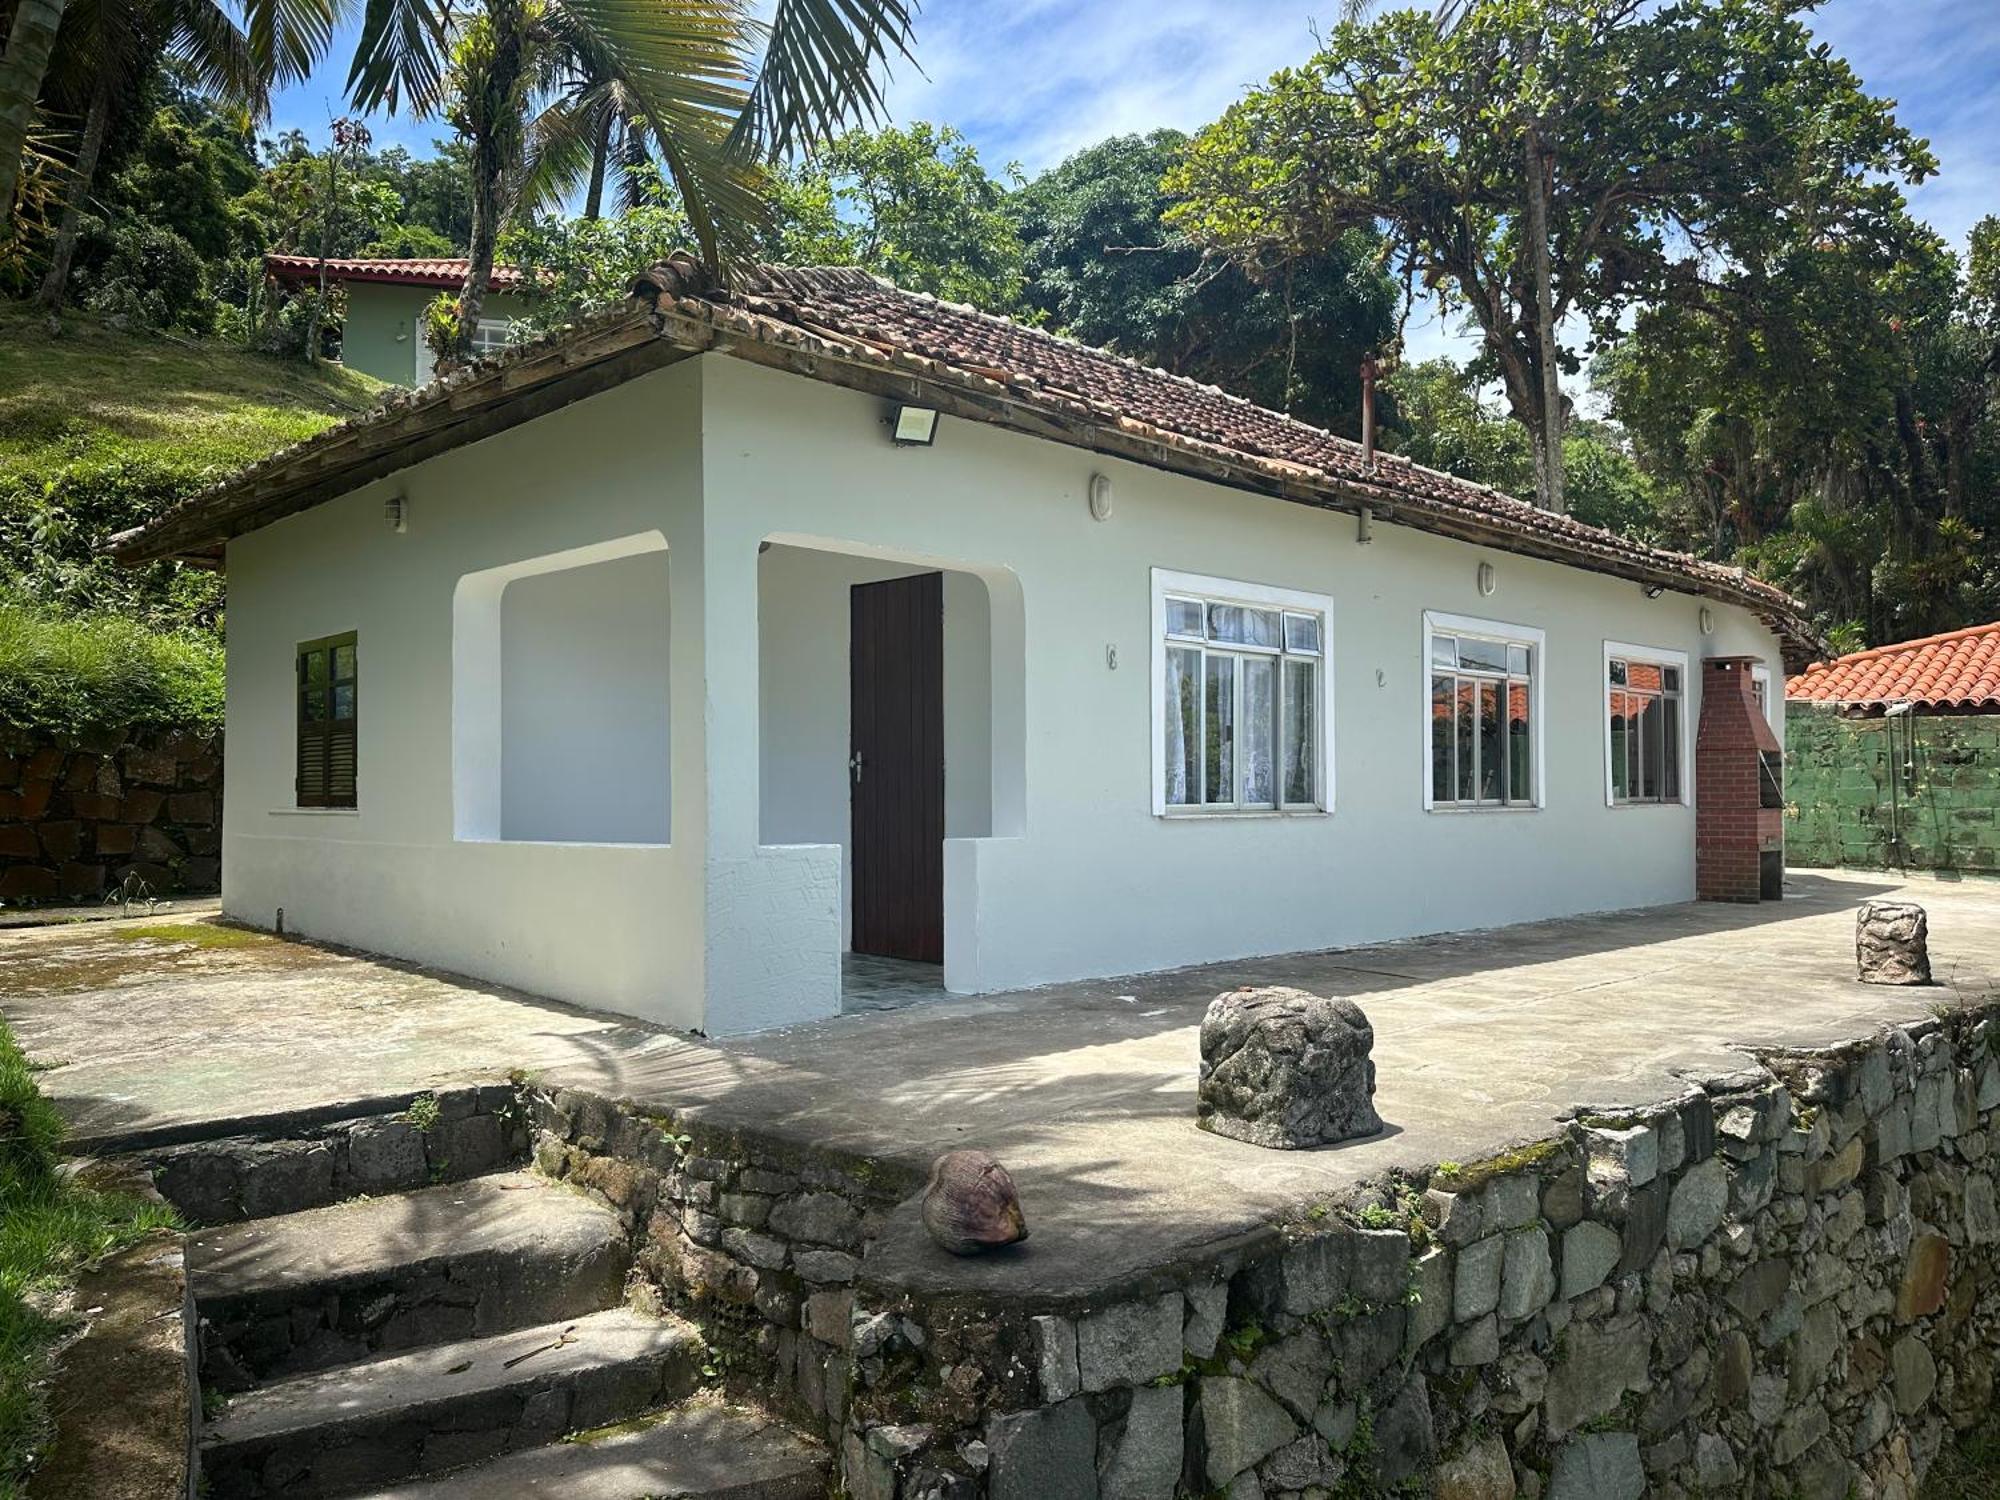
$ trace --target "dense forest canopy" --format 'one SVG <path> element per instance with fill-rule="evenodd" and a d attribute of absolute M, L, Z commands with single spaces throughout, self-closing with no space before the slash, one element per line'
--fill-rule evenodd
<path fill-rule="evenodd" d="M 71 0 L 0 250 L 0 288 L 60 313 L 311 360 L 336 348 L 340 306 L 272 295 L 259 274 L 260 255 L 464 255 L 488 222 L 495 256 L 546 273 L 529 330 L 619 294 L 635 268 L 716 234 L 718 203 L 742 216 L 722 239 L 736 256 L 866 266 L 909 287 L 1037 323 L 1356 436 L 1363 358 L 1381 361 L 1382 442 L 1420 461 L 1525 496 L 1551 493 L 1581 519 L 1752 570 L 1798 593 L 1843 648 L 2000 616 L 2000 216 L 1954 247 L 1912 217 L 1903 190 L 1938 169 L 1927 149 L 1810 32 L 1810 6 L 1754 0 L 1468 0 L 1449 15 L 1397 10 L 1339 25 L 1320 47 L 1192 136 L 1169 130 L 1105 139 L 1034 175 L 990 160 L 947 123 L 842 124 L 765 159 L 740 158 L 741 200 L 709 183 L 693 201 L 638 93 L 545 9 L 528 8 L 516 98 L 491 95 L 494 35 L 468 28 L 434 57 L 432 154 L 376 148 L 357 119 L 315 136 L 258 132 L 254 89 L 174 37 L 183 11 L 133 12 L 147 37 L 105 87 L 63 50 L 97 46 L 73 20 L 112 0 Z M 72 512 L 58 529 L 24 522 L 52 487 L 0 474 L 0 531 L 84 538 L 97 520 L 130 519 L 131 485 L 97 517 L 87 486 L 57 485 Z M 1409 316 L 1440 304 L 1478 341 L 1470 360 L 1398 360 Z M 12 555 L 0 564 L 31 594 L 50 569 Z M 446 297 L 434 321 L 445 354 L 465 309 Z"/>

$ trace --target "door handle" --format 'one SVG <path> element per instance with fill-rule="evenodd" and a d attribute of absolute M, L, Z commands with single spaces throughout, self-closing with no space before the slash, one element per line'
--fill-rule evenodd
<path fill-rule="evenodd" d="M 851 754 L 848 764 L 852 781 L 857 784 L 861 783 L 863 776 L 863 755 L 857 750 Z"/>

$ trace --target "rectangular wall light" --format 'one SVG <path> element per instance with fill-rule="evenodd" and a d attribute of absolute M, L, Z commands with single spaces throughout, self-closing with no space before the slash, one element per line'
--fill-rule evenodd
<path fill-rule="evenodd" d="M 936 409 L 910 405 L 901 405 L 896 408 L 892 429 L 893 442 L 902 446 L 930 446 L 934 441 L 938 417 Z"/>

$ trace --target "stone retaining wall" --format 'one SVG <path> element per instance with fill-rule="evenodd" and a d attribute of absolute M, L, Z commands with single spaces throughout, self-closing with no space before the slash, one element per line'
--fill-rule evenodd
<path fill-rule="evenodd" d="M 134 875 L 157 896 L 219 889 L 222 764 L 222 737 L 164 728 L 117 732 L 87 743 L 61 744 L 0 725 L 0 904 L 84 902 L 99 899 Z"/>
<path fill-rule="evenodd" d="M 1831 707 L 1793 704 L 1787 710 L 1786 844 L 1789 863 L 1798 866 L 1947 869 L 1971 872 L 2000 872 L 2000 715 L 1918 716 L 1900 720 L 1847 718 Z"/>
<path fill-rule="evenodd" d="M 1645 1109 L 1581 1114 L 1558 1136 L 1483 1163 L 1447 1164 L 1287 1225 L 1282 1244 L 1203 1257 L 1085 1306 L 1020 1306 L 912 1296 L 872 1283 L 857 1258 L 880 1215 L 915 1187 L 740 1141 L 699 1141 L 570 1095 L 541 1104 L 538 1161 L 621 1202 L 648 1237 L 662 1295 L 736 1337 L 746 1378 L 776 1382 L 837 1441 L 850 1500 L 1167 1500 L 1175 1495 L 1257 1500 L 1410 1492 L 1467 1500 L 1631 1500 L 1717 1494 L 1909 1500 L 1949 1432 L 1986 1417 L 2000 1341 L 1996 1008 L 1955 1014 L 1820 1054 L 1783 1054 Z"/>

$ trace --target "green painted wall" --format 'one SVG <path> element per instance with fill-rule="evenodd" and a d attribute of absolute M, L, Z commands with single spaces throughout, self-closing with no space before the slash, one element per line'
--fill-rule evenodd
<path fill-rule="evenodd" d="M 1851 719 L 1828 707 L 1792 703 L 1787 706 L 1786 858 L 1791 866 L 1948 869 L 1970 872 L 2000 872 L 2000 715 Z"/>
<path fill-rule="evenodd" d="M 347 366 L 387 381 L 407 386 L 414 384 L 419 322 L 423 308 L 437 295 L 436 289 L 366 282 L 351 282 L 346 284 L 347 314 L 342 333 L 342 360 Z M 483 304 L 485 317 L 519 317 L 523 310 L 518 297 L 490 293 Z"/>

